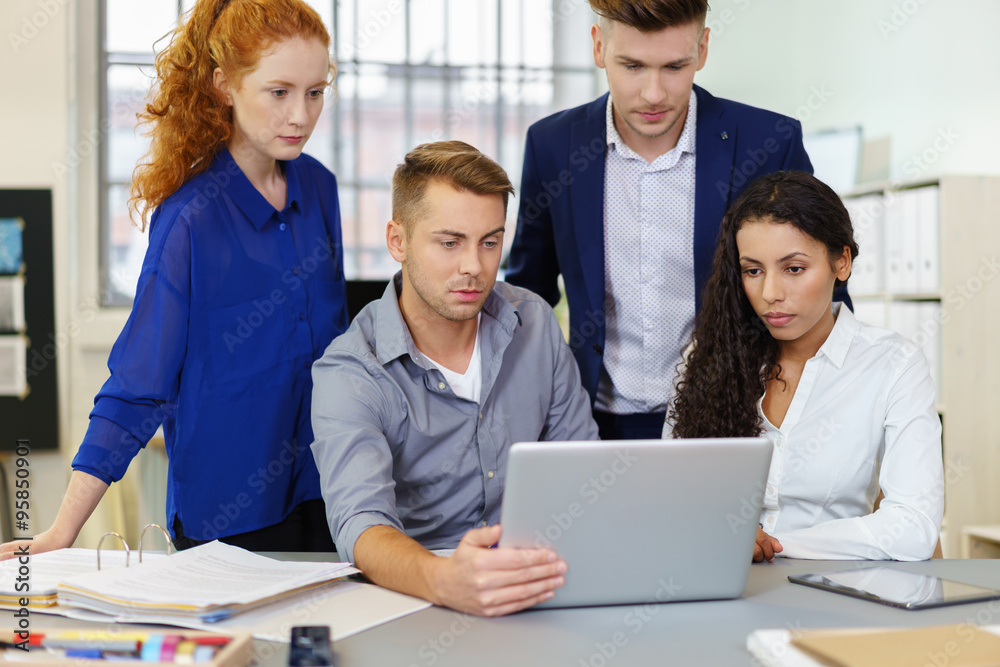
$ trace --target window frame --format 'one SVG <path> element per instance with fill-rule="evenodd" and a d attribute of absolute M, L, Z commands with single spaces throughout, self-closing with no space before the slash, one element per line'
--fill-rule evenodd
<path fill-rule="evenodd" d="M 443 93 L 440 103 L 442 126 L 447 139 L 454 131 L 448 116 L 456 109 L 452 86 L 470 71 L 478 71 L 496 81 L 496 99 L 490 102 L 493 119 L 493 145 L 476 146 L 505 166 L 518 188 L 523 150 L 523 132 L 527 130 L 529 112 L 523 98 L 512 101 L 504 91 L 505 74 L 515 73 L 519 92 L 536 76 L 548 81 L 551 92 L 550 101 L 538 118 L 558 110 L 560 75 L 596 74 L 593 67 L 565 65 L 557 52 L 559 27 L 567 28 L 558 17 L 552 23 L 552 56 L 547 66 L 525 65 L 524 38 L 519 41 L 520 52 L 517 66 L 504 62 L 504 13 L 517 1 L 522 24 L 534 18 L 537 0 L 497 0 L 492 20 L 496 29 L 496 62 L 489 64 L 464 64 L 455 62 L 449 52 L 450 3 L 464 0 L 443 0 L 442 33 L 444 57 L 438 64 L 412 62 L 413 0 L 402 0 L 405 42 L 403 62 L 380 60 L 354 49 L 353 54 L 343 54 L 341 23 L 344 19 L 344 3 L 350 3 L 354 24 L 349 34 L 360 35 L 359 24 L 369 16 L 359 17 L 359 0 L 309 0 L 316 7 L 329 3 L 332 45 L 338 68 L 355 76 L 366 66 L 385 67 L 388 81 L 401 81 L 403 88 L 403 136 L 406 147 L 413 147 L 415 106 L 414 93 L 420 82 L 414 75 L 418 72 L 442 83 Z M 359 86 L 355 85 L 349 111 L 331 101 L 330 168 L 337 177 L 341 202 L 350 201 L 346 210 L 353 211 L 353 220 L 341 219 L 345 229 L 345 272 L 349 279 L 383 278 L 365 274 L 360 257 L 363 252 L 378 252 L 362 245 L 362 226 L 387 222 L 363 219 L 361 198 L 364 192 L 378 193 L 383 198 L 390 189 L 389 180 L 367 181 L 360 174 L 362 153 L 357 143 L 350 153 L 345 149 L 344 132 L 346 114 L 350 114 L 357 136 L 361 134 L 362 120 Z M 110 142 L 105 135 L 98 152 L 97 286 L 101 305 L 107 308 L 130 308 L 133 296 L 112 291 L 112 188 L 129 186 L 110 175 Z M 98 15 L 97 53 L 99 118 L 102 127 L 110 128 L 112 119 L 110 73 L 114 66 L 133 66 L 152 69 L 154 55 L 108 50 L 108 0 L 96 0 Z M 511 144 L 505 125 L 509 118 L 505 113 L 515 108 L 519 139 Z M 579 103 L 589 101 L 601 91 L 595 76 L 592 84 Z M 183 14 L 186 0 L 176 0 L 178 20 Z M 516 204 L 508 212 L 509 222 L 516 219 Z M 551 16 L 561 0 L 553 0 Z"/>

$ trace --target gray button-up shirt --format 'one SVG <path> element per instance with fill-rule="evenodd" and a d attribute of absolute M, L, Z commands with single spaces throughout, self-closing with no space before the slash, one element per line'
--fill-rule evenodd
<path fill-rule="evenodd" d="M 312 445 L 332 533 L 343 558 L 353 561 L 355 542 L 363 532 L 374 525 L 390 525 L 430 548 L 454 548 L 469 529 L 498 522 L 509 446 L 520 441 L 597 439 L 597 430 L 577 367 L 550 306 L 533 292 L 499 282 L 484 303 L 479 333 L 482 356 L 482 384 L 480 404 L 456 397 L 439 371 L 418 352 L 403 319 L 397 299 L 402 274 L 397 274 L 380 300 L 366 306 L 343 335 L 334 340 L 313 367 L 312 419 L 315 441 Z"/>

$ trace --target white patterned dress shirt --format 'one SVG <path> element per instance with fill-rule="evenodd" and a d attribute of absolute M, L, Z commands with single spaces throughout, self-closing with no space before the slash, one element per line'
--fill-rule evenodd
<path fill-rule="evenodd" d="M 606 339 L 603 354 L 603 365 L 595 406 L 600 411 L 618 414 L 665 412 L 681 351 L 689 342 L 695 315 L 694 238 L 695 154 L 697 98 L 692 92 L 683 130 L 676 147 L 649 163 L 624 143 L 614 125 L 611 97 L 607 106 L 607 142 L 604 213 Z"/>

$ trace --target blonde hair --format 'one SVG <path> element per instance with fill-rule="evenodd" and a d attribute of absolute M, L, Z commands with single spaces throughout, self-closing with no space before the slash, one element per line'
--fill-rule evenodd
<path fill-rule="evenodd" d="M 506 215 L 509 195 L 514 194 L 514 189 L 504 169 L 496 162 L 472 146 L 462 141 L 453 140 L 423 144 L 410 151 L 396 168 L 392 180 L 392 218 L 401 225 L 409 236 L 414 221 L 424 214 L 424 198 L 428 183 L 437 180 L 448 182 L 460 190 L 482 195 L 501 195 Z"/>

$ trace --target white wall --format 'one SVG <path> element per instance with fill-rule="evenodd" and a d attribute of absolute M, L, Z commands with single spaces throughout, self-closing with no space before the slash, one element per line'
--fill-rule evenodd
<path fill-rule="evenodd" d="M 123 318 L 117 314 L 103 314 L 96 307 L 97 208 L 96 151 L 99 140 L 96 99 L 96 0 L 4 0 L 0 5 L 0 90 L 6 91 L 0 110 L 0 124 L 5 130 L 0 168 L 0 188 L 49 188 L 53 191 L 54 227 L 53 231 L 57 340 L 67 341 L 58 347 L 60 398 L 60 453 L 32 454 L 31 534 L 46 529 L 54 519 L 69 477 L 69 463 L 86 428 L 93 396 L 107 376 L 106 353 Z M 93 547 L 102 531 L 119 527 L 111 513 L 112 502 L 104 502 L 95 514 L 95 520 L 85 528 L 78 545 Z M 108 500 L 117 500 L 117 489 Z"/>
<path fill-rule="evenodd" d="M 38 1 L 8 0 L 0 4 L 0 26 L 4 27 L 0 53 L 0 90 L 6 91 L 0 110 L 0 126 L 5 128 L 0 169 L 0 188 L 52 188 L 53 194 L 55 237 L 65 236 L 69 190 L 67 180 L 58 178 L 53 166 L 63 160 L 68 142 L 68 110 L 73 102 L 67 64 L 71 40 L 70 35 L 71 7 L 54 2 L 45 7 Z M 63 457 L 56 453 L 36 453 L 30 457 L 31 484 L 30 513 L 30 532 L 37 532 L 48 526 L 54 516 L 65 485 L 66 473 Z M 65 315 L 67 275 L 67 245 L 57 242 L 54 261 L 58 291 L 56 321 Z M 6 433 L 0 427 L 0 438 L 33 437 L 31 433 L 21 434 Z M 64 388 L 68 372 L 65 363 L 59 367 L 60 385 Z"/>
<path fill-rule="evenodd" d="M 708 63 L 695 80 L 714 94 L 798 117 L 807 131 L 862 125 L 866 138 L 891 135 L 890 177 L 895 180 L 931 177 L 946 173 L 1000 173 L 1000 134 L 994 129 L 1000 114 L 1000 49 L 995 30 L 1000 21 L 1000 2 L 989 0 L 851 0 L 712 0 L 708 22 L 712 30 Z"/>

